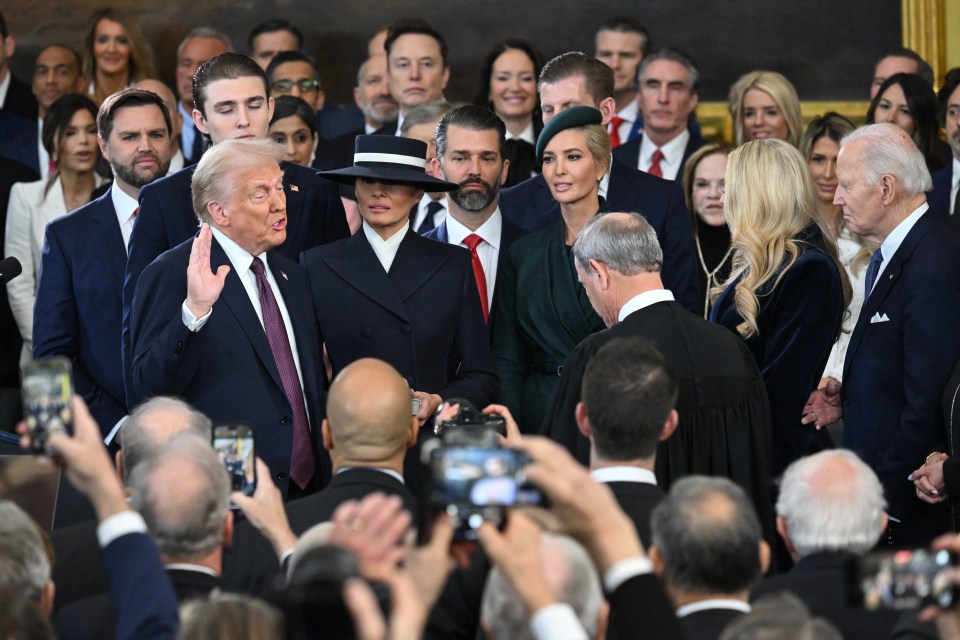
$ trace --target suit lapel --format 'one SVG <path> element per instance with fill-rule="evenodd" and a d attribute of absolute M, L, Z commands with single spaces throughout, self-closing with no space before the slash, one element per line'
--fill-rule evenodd
<path fill-rule="evenodd" d="M 390 279 L 361 229 L 344 242 L 343 258 L 330 257 L 323 259 L 329 268 L 352 287 L 398 317 L 409 323 L 410 319 L 397 288 Z"/>
<path fill-rule="evenodd" d="M 441 260 L 437 260 L 438 256 L 431 251 L 429 246 L 422 246 L 423 242 L 428 242 L 410 230 L 406 234 L 399 247 L 389 273 L 389 277 L 399 294 L 402 300 L 406 300 L 438 271 L 446 262 L 445 255 Z"/>
<path fill-rule="evenodd" d="M 297 344 L 297 352 L 295 356 L 299 360 L 304 389 L 309 399 L 316 390 L 322 387 L 321 381 L 317 378 L 318 370 L 313 361 L 313 357 L 319 357 L 319 352 L 315 356 L 311 354 L 313 350 L 312 343 L 316 340 L 318 335 L 312 307 L 309 303 L 309 297 L 296 287 L 281 264 L 283 257 L 278 251 L 271 251 L 268 255 L 268 263 L 276 281 L 278 290 L 275 295 L 282 297 L 292 324 L 292 328 Z M 312 424 L 317 424 L 318 417 L 310 415 Z M 312 401 L 308 408 L 319 405 Z M 301 309 L 306 305 L 306 310 Z"/>
<path fill-rule="evenodd" d="M 111 276 L 118 282 L 122 282 L 126 264 L 127 255 L 119 222 L 112 200 L 110 190 L 100 197 L 93 207 L 89 218 L 91 237 L 96 243 L 105 245 L 106 251 L 100 256 L 101 264 L 106 264 Z M 118 291 L 118 295 L 122 295 L 122 291 Z"/>
<path fill-rule="evenodd" d="M 236 270 L 232 266 L 226 254 L 217 241 L 213 238 L 211 249 L 211 270 L 215 273 L 220 266 L 225 265 L 231 266 L 231 270 L 227 277 L 219 299 L 230 310 L 249 339 L 255 351 L 276 384 L 282 389 L 283 385 L 263 327 Z"/>

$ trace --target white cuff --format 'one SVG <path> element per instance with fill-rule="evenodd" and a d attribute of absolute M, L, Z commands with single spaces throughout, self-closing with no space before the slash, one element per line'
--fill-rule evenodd
<path fill-rule="evenodd" d="M 97 535 L 99 544 L 101 548 L 105 548 L 115 540 L 125 535 L 133 533 L 147 533 L 147 528 L 144 519 L 137 511 L 129 510 L 112 515 L 100 523 L 97 528 Z"/>
<path fill-rule="evenodd" d="M 568 604 L 562 603 L 555 603 L 541 608 L 531 616 L 530 627 L 534 637 L 538 640 L 589 640 L 586 632 L 572 607 Z"/>
<path fill-rule="evenodd" d="M 201 318 L 197 319 L 187 306 L 186 301 L 184 301 L 181 310 L 182 321 L 189 331 L 193 332 L 197 332 L 206 324 L 212 313 L 212 308 Z"/>
<path fill-rule="evenodd" d="M 614 565 L 604 574 L 603 579 L 605 589 L 608 594 L 614 593 L 619 586 L 628 580 L 639 575 L 649 574 L 653 572 L 653 565 L 649 558 L 642 556 L 631 557 L 620 561 Z"/>

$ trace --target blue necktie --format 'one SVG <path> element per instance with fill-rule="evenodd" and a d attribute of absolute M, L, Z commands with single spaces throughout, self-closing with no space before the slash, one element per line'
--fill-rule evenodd
<path fill-rule="evenodd" d="M 867 269 L 865 287 L 865 300 L 869 297 L 874 285 L 878 272 L 883 262 L 883 258 L 880 248 L 873 255 Z"/>
<path fill-rule="evenodd" d="M 424 235 L 436 227 L 434 220 L 435 214 L 445 207 L 442 202 L 434 200 L 428 203 L 425 217 L 416 231 L 419 235 Z"/>

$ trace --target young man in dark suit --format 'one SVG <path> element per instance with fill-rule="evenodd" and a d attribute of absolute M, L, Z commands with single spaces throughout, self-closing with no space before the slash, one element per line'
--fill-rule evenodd
<path fill-rule="evenodd" d="M 600 182 L 599 194 L 605 199 L 607 211 L 631 211 L 641 213 L 656 230 L 664 255 L 666 277 L 665 284 L 683 307 L 695 312 L 701 299 L 698 292 L 696 253 L 689 218 L 679 185 L 644 173 L 613 158 L 608 172 Z M 544 124 L 563 109 L 578 105 L 594 107 L 602 113 L 602 124 L 607 125 L 614 113 L 613 86 L 613 73 L 606 64 L 578 52 L 569 52 L 554 58 L 542 70 L 538 83 Z M 554 200 L 541 174 L 501 192 L 500 206 L 504 217 L 518 226 L 536 231 L 559 218 L 559 206 Z"/>
<path fill-rule="evenodd" d="M 495 287 L 497 271 L 511 244 L 528 232 L 503 218 L 498 207 L 500 187 L 509 170 L 509 160 L 505 159 L 505 125 L 495 114 L 483 107 L 468 105 L 453 109 L 441 119 L 436 129 L 436 153 L 431 168 L 436 177 L 456 183 L 459 189 L 447 193 L 447 216 L 442 223 L 426 234 L 428 238 L 465 247 L 471 252 L 478 287 L 486 319 L 492 318 L 495 299 Z"/>
<path fill-rule="evenodd" d="M 941 112 L 940 116 L 952 154 L 952 158 L 950 163 L 932 175 L 933 187 L 926 195 L 932 211 L 944 217 L 948 217 L 953 225 L 960 225 L 958 201 L 960 192 L 960 68 L 956 68 L 947 73 L 945 82 L 938 95 Z"/>
<path fill-rule="evenodd" d="M 195 103 L 193 118 L 200 132 L 215 145 L 227 140 L 266 137 L 273 106 L 264 72 L 253 60 L 237 53 L 224 53 L 204 63 L 194 76 L 193 98 Z M 191 198 L 191 180 L 195 167 L 191 166 L 144 189 L 140 195 L 140 208 L 129 246 L 129 254 L 123 288 L 124 321 L 123 330 L 124 367 L 127 385 L 131 374 L 130 311 L 140 274 L 157 256 L 197 234 L 198 222 Z M 350 236 L 337 186 L 318 178 L 309 168 L 281 161 L 287 216 L 286 235 L 277 248 L 281 254 L 294 259 L 305 249 Z"/>
<path fill-rule="evenodd" d="M 226 140 L 209 149 L 193 173 L 192 187 L 195 210 L 204 223 L 198 236 L 165 253 L 143 272 L 130 313 L 131 377 L 127 396 L 135 403 L 159 394 L 178 395 L 215 421 L 251 421 L 254 425 L 258 453 L 269 468 L 271 478 L 287 497 L 299 497 L 323 487 L 329 479 L 329 461 L 318 447 L 318 433 L 323 414 L 322 359 L 305 275 L 299 266 L 275 249 L 285 241 L 287 221 L 284 177 L 276 145 L 266 140 Z M 244 111 L 244 104 L 230 107 Z"/>
<path fill-rule="evenodd" d="M 875 471 L 883 484 L 892 522 L 883 541 L 891 545 L 925 545 L 947 528 L 946 504 L 927 504 L 916 497 L 913 484 L 905 480 L 933 451 L 941 450 L 948 443 L 940 399 L 960 355 L 960 335 L 955 326 L 960 313 L 960 243 L 942 218 L 931 211 L 923 192 L 931 189 L 931 179 L 923 158 L 910 137 L 893 124 L 878 124 L 862 127 L 843 139 L 837 162 L 839 186 L 834 202 L 841 206 L 850 231 L 880 245 L 867 270 L 865 302 L 850 340 L 844 365 L 843 385 L 832 383 L 813 393 L 803 411 L 803 422 L 818 428 L 844 418 L 843 446 L 853 450 Z"/>
<path fill-rule="evenodd" d="M 35 310 L 33 354 L 36 359 L 65 356 L 72 361 L 75 391 L 83 397 L 105 436 L 110 435 L 127 410 L 122 372 L 120 343 L 122 312 L 120 297 L 127 254 L 127 244 L 135 219 L 138 195 L 142 187 L 165 175 L 170 161 L 171 118 L 165 103 L 156 93 L 138 89 L 126 89 L 107 98 L 98 113 L 98 139 L 103 156 L 110 163 L 114 177 L 113 186 L 102 197 L 47 225 Z"/>

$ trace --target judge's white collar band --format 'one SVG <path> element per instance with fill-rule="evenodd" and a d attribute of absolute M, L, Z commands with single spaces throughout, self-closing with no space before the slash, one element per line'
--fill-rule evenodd
<path fill-rule="evenodd" d="M 354 164 L 358 164 L 364 162 L 375 162 L 401 164 L 414 166 L 424 170 L 426 166 L 426 160 L 422 158 L 397 154 L 379 153 L 363 152 L 365 153 L 355 153 L 354 158 Z"/>

